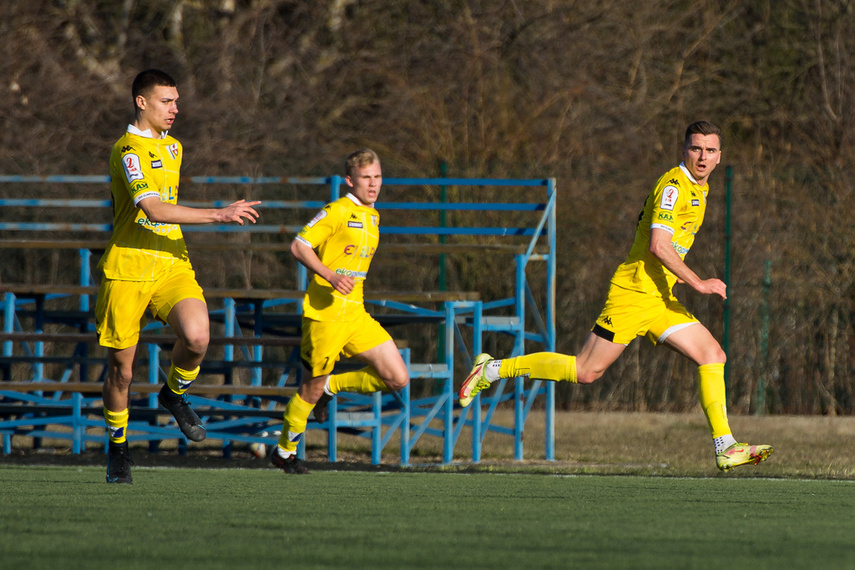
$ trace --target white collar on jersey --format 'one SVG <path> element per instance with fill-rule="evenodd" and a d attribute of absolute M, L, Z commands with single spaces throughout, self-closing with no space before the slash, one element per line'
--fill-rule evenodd
<path fill-rule="evenodd" d="M 148 138 L 155 138 L 150 129 L 143 131 L 138 128 L 132 124 L 129 124 L 127 130 L 129 133 Z M 168 135 L 168 131 L 163 131 L 160 138 L 164 138 Z"/>
<path fill-rule="evenodd" d="M 358 206 L 366 207 L 370 207 L 373 208 L 374 206 L 373 204 L 369 206 L 364 205 L 354 194 L 349 192 L 346 196 L 348 198 Z"/>
<path fill-rule="evenodd" d="M 681 162 L 679 166 L 684 173 L 693 184 L 699 185 L 699 184 L 694 178 L 690 172 L 686 167 L 684 162 Z"/>

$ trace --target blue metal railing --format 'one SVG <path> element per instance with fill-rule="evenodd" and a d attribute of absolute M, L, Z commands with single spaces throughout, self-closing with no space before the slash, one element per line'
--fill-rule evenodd
<path fill-rule="evenodd" d="M 446 330 L 455 332 L 446 336 L 446 360 L 440 365 L 412 364 L 413 378 L 433 378 L 443 381 L 443 393 L 436 397 L 410 402 L 407 407 L 408 449 L 424 434 L 439 435 L 444 441 L 443 462 L 451 462 L 454 447 L 464 427 L 472 427 L 472 460 L 480 461 L 482 438 L 490 431 L 514 435 L 514 458 L 523 459 L 522 430 L 536 396 L 546 393 L 546 459 L 554 459 L 554 384 L 537 382 L 525 391 L 522 378 L 513 381 L 514 390 L 506 394 L 504 381 L 499 383 L 493 396 L 478 396 L 479 405 L 460 410 L 455 419 L 453 381 L 455 343 L 464 356 L 466 366 L 472 363 L 459 327 L 467 321 L 472 328 L 472 355 L 481 352 L 482 336 L 494 332 L 511 335 L 515 338 L 513 355 L 525 353 L 526 342 L 535 342 L 545 350 L 555 350 L 555 309 L 556 185 L 553 179 L 385 178 L 383 186 L 464 187 L 477 197 L 479 189 L 520 188 L 545 189 L 535 202 L 491 201 L 487 202 L 385 201 L 376 204 L 378 210 L 418 211 L 513 212 L 534 217 L 527 224 L 510 226 L 381 226 L 381 234 L 404 236 L 474 236 L 520 240 L 526 247 L 526 252 L 515 256 L 515 284 L 513 293 L 507 298 L 482 302 L 446 303 L 442 310 L 433 312 L 444 315 Z M 182 184 L 283 185 L 328 186 L 328 198 L 321 200 L 264 200 L 263 213 L 299 209 L 318 210 L 327 202 L 337 199 L 346 188 L 343 177 L 245 177 L 196 176 L 182 179 Z M 90 211 L 84 221 L 67 217 L 64 222 L 10 221 L 5 214 L 0 220 L 0 231 L 34 233 L 59 231 L 104 234 L 105 240 L 112 227 L 111 223 L 96 223 Z M 103 210 L 104 218 L 109 218 L 110 200 L 86 199 L 0 198 L 0 208 L 94 209 Z M 182 226 L 184 232 L 218 232 L 260 234 L 297 233 L 303 226 L 290 224 L 256 224 L 243 226 L 231 225 Z M 0 175 L 0 184 L 109 184 L 109 176 L 32 176 Z M 526 271 L 532 261 L 544 262 L 546 269 L 545 305 L 542 312 L 535 304 L 535 297 L 526 277 Z M 515 401 L 515 424 L 513 428 L 493 425 L 493 414 L 499 404 L 510 399 Z M 488 322 L 486 312 L 503 307 L 512 309 L 513 317 L 498 325 Z M 89 250 L 81 251 L 81 284 L 90 283 Z M 182 200 L 182 204 L 199 207 L 223 207 L 232 200 L 200 202 Z M 399 310 L 427 314 L 429 309 L 392 303 L 381 303 Z M 445 419 L 444 427 L 439 431 L 428 424 L 437 418 Z M 88 310 L 89 296 L 81 296 L 80 310 Z M 7 302 L 4 330 L 12 330 Z M 513 199 L 531 198 L 529 193 L 516 193 Z M 252 356 L 260 360 L 260 347 L 256 347 Z M 533 322 L 536 330 L 527 330 L 526 322 Z M 422 419 L 409 433 L 410 423 Z M 8 354 L 9 343 L 4 343 L 4 354 Z M 395 429 L 402 429 L 400 417 Z M 389 436 L 379 440 L 384 446 Z M 379 430 L 379 419 L 373 424 Z"/>

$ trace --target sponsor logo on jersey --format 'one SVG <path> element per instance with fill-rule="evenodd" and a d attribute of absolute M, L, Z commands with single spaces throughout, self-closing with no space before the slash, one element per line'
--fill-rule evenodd
<path fill-rule="evenodd" d="M 151 163 L 151 168 L 155 169 L 162 168 L 162 161 L 160 160 L 153 160 Z"/>
<path fill-rule="evenodd" d="M 159 235 L 166 235 L 178 228 L 178 224 L 153 222 L 147 218 L 141 217 L 136 220 L 137 224 L 142 227 Z"/>
<path fill-rule="evenodd" d="M 700 203 L 698 199 L 692 199 L 691 204 L 691 205 L 696 207 L 700 205 Z"/>
<path fill-rule="evenodd" d="M 139 157 L 135 154 L 128 154 L 122 157 L 123 165 L 128 183 L 130 183 L 136 180 L 142 180 L 144 177 L 141 167 Z"/>
<path fill-rule="evenodd" d="M 350 244 L 345 247 L 343 253 L 348 256 L 358 254 L 362 258 L 372 258 L 377 248 L 372 247 L 364 246 L 360 248 L 354 244 Z"/>
<path fill-rule="evenodd" d="M 367 275 L 367 271 L 355 271 L 344 268 L 339 268 L 334 271 L 338 275 L 348 276 L 353 278 L 357 278 L 365 279 Z"/>
<path fill-rule="evenodd" d="M 315 216 L 305 227 L 310 228 L 322 220 L 327 216 L 327 210 L 325 209 L 318 212 Z"/>
<path fill-rule="evenodd" d="M 363 226 L 362 222 L 354 221 L 348 221 L 347 226 L 351 228 L 359 228 L 359 229 L 363 228 Z"/>
<path fill-rule="evenodd" d="M 658 221 L 659 220 L 665 220 L 663 221 L 673 222 L 673 218 L 672 215 L 666 212 L 659 212 L 657 216 Z"/>
<path fill-rule="evenodd" d="M 670 184 L 663 189 L 662 197 L 660 203 L 660 208 L 663 210 L 673 210 L 679 196 L 679 191 L 677 187 Z"/>
<path fill-rule="evenodd" d="M 672 245 L 675 251 L 682 257 L 683 257 L 688 253 L 689 249 L 684 246 L 680 245 L 676 243 L 672 242 Z"/>

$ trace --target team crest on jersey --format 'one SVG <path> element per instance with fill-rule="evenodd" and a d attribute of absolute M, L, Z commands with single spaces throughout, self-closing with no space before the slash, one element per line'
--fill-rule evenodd
<path fill-rule="evenodd" d="M 327 216 L 327 211 L 325 209 L 318 212 L 312 220 L 305 226 L 310 228 L 322 220 Z"/>
<path fill-rule="evenodd" d="M 169 153 L 173 160 L 177 159 L 179 155 L 179 146 L 176 142 L 172 144 L 167 146 L 167 149 Z"/>
<path fill-rule="evenodd" d="M 679 196 L 679 190 L 675 186 L 669 185 L 663 189 L 662 197 L 660 203 L 660 208 L 664 210 L 673 210 L 676 204 L 677 200 Z"/>
<path fill-rule="evenodd" d="M 351 228 L 359 228 L 359 229 L 363 228 L 363 226 L 362 222 L 356 221 L 348 221 L 347 226 Z"/>
<path fill-rule="evenodd" d="M 372 214 L 371 219 L 374 226 L 374 227 L 378 227 L 379 223 L 379 219 L 378 216 Z"/>
<path fill-rule="evenodd" d="M 123 165 L 127 179 L 129 184 L 136 180 L 142 180 L 144 177 L 141 167 L 139 157 L 135 154 L 128 154 L 122 157 Z"/>

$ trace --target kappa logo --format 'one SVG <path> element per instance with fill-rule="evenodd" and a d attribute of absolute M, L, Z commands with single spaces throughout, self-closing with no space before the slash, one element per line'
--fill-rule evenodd
<path fill-rule="evenodd" d="M 121 153 L 125 153 L 133 150 L 133 147 L 131 146 L 125 146 L 121 148 Z"/>
<path fill-rule="evenodd" d="M 150 158 L 157 158 L 157 156 L 153 153 L 150 151 L 149 150 L 149 154 Z"/>
<path fill-rule="evenodd" d="M 604 318 L 602 322 L 607 325 L 612 326 L 613 324 L 611 318 L 608 316 Z"/>
<path fill-rule="evenodd" d="M 667 183 L 679 186 L 679 181 L 676 179 L 672 179 Z"/>
<path fill-rule="evenodd" d="M 357 220 L 359 219 L 355 214 L 351 213 L 350 218 L 352 220 Z"/>

